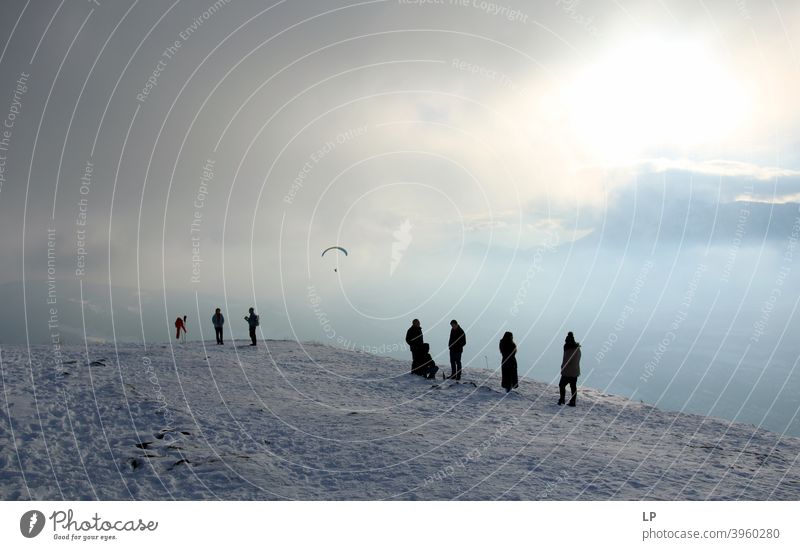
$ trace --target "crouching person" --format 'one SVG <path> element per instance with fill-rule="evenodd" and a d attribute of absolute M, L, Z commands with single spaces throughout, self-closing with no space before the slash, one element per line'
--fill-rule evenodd
<path fill-rule="evenodd" d="M 417 374 L 419 374 L 427 379 L 435 379 L 435 376 L 439 369 L 429 352 L 429 344 L 426 343 L 421 345 L 421 364 Z"/>

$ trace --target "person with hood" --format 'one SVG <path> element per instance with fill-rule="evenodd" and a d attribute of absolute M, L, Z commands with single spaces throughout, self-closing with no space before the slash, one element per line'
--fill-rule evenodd
<path fill-rule="evenodd" d="M 254 312 L 254 308 L 250 306 L 249 311 L 249 316 L 245 316 L 244 320 L 248 322 L 249 330 L 249 335 L 251 339 L 251 346 L 257 346 L 256 329 L 259 325 L 259 316 Z"/>
<path fill-rule="evenodd" d="M 176 339 L 180 339 L 181 335 L 181 331 L 182 329 L 185 335 L 187 333 L 186 324 L 186 316 L 180 317 L 180 316 L 175 320 L 176 334 Z"/>
<path fill-rule="evenodd" d="M 451 368 L 450 379 L 461 380 L 462 365 L 461 360 L 463 349 L 466 343 L 466 338 L 465 333 L 456 320 L 450 321 L 451 329 L 448 344 Z"/>
<path fill-rule="evenodd" d="M 420 374 L 419 370 L 423 359 L 422 355 L 423 335 L 420 322 L 418 319 L 414 319 L 411 326 L 407 331 L 405 340 L 412 354 L 412 367 L 411 372 L 415 374 Z"/>
<path fill-rule="evenodd" d="M 499 343 L 499 349 L 502 357 L 501 370 L 501 386 L 505 389 L 507 393 L 513 388 L 518 388 L 518 379 L 516 355 L 517 349 L 516 345 L 513 340 L 513 334 L 506 331 Z"/>
<path fill-rule="evenodd" d="M 224 344 L 223 335 L 224 316 L 221 313 L 220 308 L 216 308 L 214 315 L 212 317 L 212 323 L 215 329 L 216 343 L 220 345 Z"/>
<path fill-rule="evenodd" d="M 572 407 L 576 407 L 577 383 L 577 379 L 580 375 L 580 363 L 581 355 L 580 344 L 576 342 L 572 332 L 568 332 L 563 349 L 563 355 L 561 367 L 561 376 L 559 384 L 560 397 L 558 402 L 559 406 L 565 404 L 565 398 L 566 386 L 569 384 L 571 391 L 571 399 L 567 405 Z"/>
<path fill-rule="evenodd" d="M 417 373 L 427 379 L 435 379 L 435 376 L 439 369 L 436 365 L 430 353 L 430 348 L 428 343 L 423 343 L 420 349 L 420 365 Z"/>

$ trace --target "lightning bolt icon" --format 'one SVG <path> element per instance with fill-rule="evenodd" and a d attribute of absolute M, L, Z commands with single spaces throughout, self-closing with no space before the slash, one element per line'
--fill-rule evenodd
<path fill-rule="evenodd" d="M 30 519 L 29 531 L 29 535 L 30 534 L 37 523 L 38 521 L 38 513 L 34 512 L 33 512 Z"/>

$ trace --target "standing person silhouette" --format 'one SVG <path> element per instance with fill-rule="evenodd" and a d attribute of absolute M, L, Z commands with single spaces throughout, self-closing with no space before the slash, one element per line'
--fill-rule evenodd
<path fill-rule="evenodd" d="M 218 346 L 224 344 L 223 335 L 224 316 L 221 313 L 221 309 L 217 307 L 214 314 L 212 317 L 212 323 L 215 330 L 216 342 Z"/>
<path fill-rule="evenodd" d="M 187 331 L 186 326 L 186 316 L 180 317 L 180 316 L 175 320 L 176 334 L 176 339 L 181 339 L 181 331 L 182 329 L 185 335 Z"/>
<path fill-rule="evenodd" d="M 423 335 L 421 325 L 419 319 L 414 319 L 406 334 L 405 340 L 412 354 L 412 367 L 411 372 L 415 374 L 422 374 L 420 368 L 424 361 L 422 345 L 423 347 Z"/>
<path fill-rule="evenodd" d="M 455 319 L 450 322 L 451 328 L 448 344 L 450 357 L 451 371 L 450 379 L 461 380 L 462 365 L 461 360 L 463 349 L 466 344 L 466 334 Z"/>
<path fill-rule="evenodd" d="M 518 377 L 516 356 L 517 348 L 513 340 L 513 334 L 507 331 L 499 343 L 499 349 L 502 357 L 501 370 L 502 379 L 501 380 L 501 386 L 505 389 L 507 393 L 513 388 L 518 387 Z"/>
<path fill-rule="evenodd" d="M 572 332 L 568 332 L 563 349 L 563 355 L 561 369 L 561 378 L 559 384 L 559 390 L 560 396 L 558 404 L 562 406 L 565 402 L 566 387 L 569 383 L 571 391 L 571 399 L 567 405 L 572 407 L 576 407 L 577 383 L 577 379 L 580 375 L 580 365 L 581 353 L 580 344 L 576 342 Z"/>
<path fill-rule="evenodd" d="M 249 316 L 245 316 L 244 319 L 248 322 L 249 330 L 249 335 L 251 339 L 251 346 L 257 346 L 256 329 L 259 325 L 259 316 L 254 312 L 254 308 L 250 306 L 249 311 Z"/>

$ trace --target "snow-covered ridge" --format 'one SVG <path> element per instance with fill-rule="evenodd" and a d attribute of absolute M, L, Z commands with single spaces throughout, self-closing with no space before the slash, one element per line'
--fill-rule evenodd
<path fill-rule="evenodd" d="M 408 373 L 408 363 L 319 345 L 270 340 L 257 347 L 194 343 L 149 346 L 146 352 L 141 344 L 93 345 L 63 348 L 58 360 L 52 347 L 2 347 L 2 395 L 0 399 L 0 499 L 17 499 L 715 499 L 800 499 L 800 440 L 722 420 L 662 411 L 647 405 L 580 387 L 577 408 L 558 407 L 556 387 L 523 379 L 518 390 L 507 395 L 500 389 L 498 372 L 470 368 L 461 383 L 425 381 Z"/>

